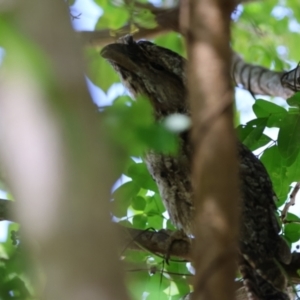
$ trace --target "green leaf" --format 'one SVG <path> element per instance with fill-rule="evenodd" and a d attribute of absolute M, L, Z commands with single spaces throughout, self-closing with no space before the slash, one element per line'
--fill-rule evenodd
<path fill-rule="evenodd" d="M 149 102 L 144 97 L 139 97 L 135 102 L 127 96 L 123 96 L 117 98 L 113 105 L 107 108 L 103 113 L 103 121 L 114 142 L 130 156 L 142 156 L 148 147 L 149 149 L 147 136 L 140 137 L 140 130 L 148 130 L 154 125 L 154 118 L 152 112 L 152 108 Z"/>
<path fill-rule="evenodd" d="M 124 6 L 117 6 L 113 5 L 111 1 L 110 1 L 105 4 L 105 7 L 104 14 L 100 16 L 100 17 L 96 24 L 95 29 L 96 30 L 107 28 L 114 30 L 115 30 L 121 27 L 126 24 L 130 16 L 129 13 L 128 9 Z"/>
<path fill-rule="evenodd" d="M 131 165 L 128 169 L 126 173 L 127 176 L 131 177 L 134 182 L 142 188 L 153 191 L 157 192 L 158 191 L 156 183 L 150 175 L 145 163 L 136 163 Z"/>
<path fill-rule="evenodd" d="M 300 238 L 300 224 L 291 223 L 284 225 L 284 234 L 285 238 L 286 238 L 292 243 L 293 243 L 297 242 Z"/>
<path fill-rule="evenodd" d="M 281 123 L 284 117 L 286 116 L 287 112 L 284 108 L 269 101 L 259 99 L 257 100 L 256 100 L 252 108 L 255 114 L 258 118 L 268 118 L 267 126 L 270 127 L 278 127 Z"/>
<path fill-rule="evenodd" d="M 129 248 L 127 248 L 125 253 L 122 255 L 126 257 L 126 262 L 139 263 L 145 263 L 148 257 L 149 257 L 149 253 L 141 251 L 132 250 Z"/>
<path fill-rule="evenodd" d="M 275 192 L 279 199 L 278 206 L 282 205 L 286 200 L 289 189 L 290 182 L 286 175 L 287 171 L 286 162 L 279 153 L 278 147 L 279 146 L 275 145 L 265 150 L 260 159 L 266 168 L 270 177 L 272 181 Z"/>
<path fill-rule="evenodd" d="M 170 283 L 169 279 L 162 275 L 158 272 L 151 276 L 150 277 L 150 278 L 147 285 L 145 287 L 145 291 L 148 292 L 149 292 L 149 297 L 148 295 L 147 300 L 149 299 L 154 300 L 162 299 L 163 300 L 168 300 L 168 296 L 163 292 L 165 289 L 169 287 Z"/>
<path fill-rule="evenodd" d="M 158 25 L 157 24 L 155 17 L 152 12 L 148 9 L 141 9 L 137 11 L 135 12 L 137 13 L 133 14 L 133 21 L 141 27 L 146 28 L 154 28 Z"/>
<path fill-rule="evenodd" d="M 119 187 L 119 188 L 115 190 L 112 196 L 113 200 L 112 205 L 112 211 L 115 216 L 120 218 L 126 216 L 127 216 L 127 210 L 131 203 L 132 199 L 132 198 L 136 196 L 140 189 L 141 188 L 132 181 L 128 182 L 127 182 Z"/>
<path fill-rule="evenodd" d="M 290 114 L 289 112 L 286 116 L 280 126 L 278 137 L 278 148 L 281 155 L 285 159 L 288 166 L 292 164 L 296 159 L 299 153 L 300 147 L 300 114 Z"/>
<path fill-rule="evenodd" d="M 150 276 L 147 270 L 140 270 L 142 271 L 132 272 L 128 272 L 127 276 L 125 277 L 128 277 L 129 287 L 130 292 L 132 295 L 132 299 L 134 299 L 138 300 L 143 299 L 143 296 L 146 288 L 150 279 Z"/>
<path fill-rule="evenodd" d="M 132 198 L 131 205 L 133 209 L 143 211 L 146 206 L 146 201 L 143 197 L 139 196 L 136 196 Z"/>
<path fill-rule="evenodd" d="M 16 248 L 15 244 L 14 246 L 11 237 L 12 231 L 19 231 L 20 225 L 16 223 L 10 223 L 8 229 L 8 236 L 7 240 L 3 243 L 2 244 L 4 248 L 6 253 L 9 257 L 13 255 L 14 252 L 15 254 Z"/>
<path fill-rule="evenodd" d="M 165 293 L 161 291 L 160 293 L 159 293 L 153 289 L 152 288 L 152 292 L 148 295 L 147 300 L 158 300 L 156 299 L 165 300 L 169 300 L 169 296 Z"/>
<path fill-rule="evenodd" d="M 147 227 L 152 228 L 159 230 L 163 228 L 163 223 L 164 219 L 162 215 L 157 215 L 151 216 L 151 214 L 148 214 L 148 222 Z"/>
<path fill-rule="evenodd" d="M 93 0 L 94 3 L 98 5 L 99 5 L 104 11 L 107 5 L 108 5 L 110 0 Z"/>
<path fill-rule="evenodd" d="M 170 32 L 170 33 L 159 35 L 159 36 L 155 38 L 154 43 L 162 47 L 168 48 L 182 56 L 186 57 L 186 51 L 184 41 L 182 37 L 182 36 L 177 33 L 173 32 Z"/>
<path fill-rule="evenodd" d="M 143 214 L 137 214 L 139 215 L 134 215 L 132 220 L 133 224 L 133 227 L 139 229 L 146 229 L 147 225 L 148 218 L 147 215 Z"/>
<path fill-rule="evenodd" d="M 6 287 L 7 291 L 12 291 L 14 295 L 14 296 L 21 297 L 18 299 L 25 299 L 30 296 L 30 294 L 27 288 L 25 283 L 20 277 L 16 276 L 15 276 L 6 282 Z"/>
<path fill-rule="evenodd" d="M 300 220 L 300 218 L 296 215 L 292 213 L 288 212 L 286 218 L 287 221 L 295 221 L 299 222 Z"/>
<path fill-rule="evenodd" d="M 166 129 L 163 124 L 154 122 L 153 109 L 148 100 L 144 97 L 138 97 L 136 101 L 130 100 L 130 98 L 122 96 L 118 98 L 113 104 L 104 111 L 104 122 L 114 141 L 124 149 L 132 156 L 142 156 L 146 150 L 153 149 L 156 151 L 163 153 L 172 154 L 176 153 L 178 144 L 178 136 Z M 153 183 L 148 180 L 145 184 L 150 184 L 152 189 L 156 190 Z M 126 99 L 121 101 L 120 98 Z"/>
<path fill-rule="evenodd" d="M 191 292 L 191 290 L 187 280 L 185 279 L 187 278 L 177 278 L 175 282 L 178 290 L 179 292 L 179 296 L 182 297 L 187 294 Z"/>
<path fill-rule="evenodd" d="M 293 163 L 293 164 L 288 166 L 286 175 L 290 183 L 295 182 L 296 182 L 300 181 L 300 152 L 297 157 Z"/>
<path fill-rule="evenodd" d="M 300 108 L 300 92 L 295 93 L 292 97 L 291 97 L 287 99 L 287 103 L 291 106 L 293 107 L 297 107 Z"/>
<path fill-rule="evenodd" d="M 238 126 L 237 131 L 238 136 L 241 142 L 245 145 L 251 150 L 254 150 L 268 143 L 271 139 L 269 138 L 265 135 L 263 135 L 263 132 L 267 124 L 268 120 L 268 118 L 259 118 L 250 121 L 246 125 L 242 125 Z"/>
<path fill-rule="evenodd" d="M 175 154 L 178 148 L 178 136 L 174 133 L 165 128 L 163 124 L 154 124 L 150 127 L 146 128 L 140 128 L 137 133 L 138 133 L 139 139 L 143 141 L 144 143 L 148 145 L 148 147 L 158 152 L 166 154 Z"/>
<path fill-rule="evenodd" d="M 119 81 L 119 78 L 117 74 L 113 69 L 111 65 L 104 59 L 100 55 L 100 51 L 93 48 L 85 48 L 85 55 L 86 65 L 88 65 L 87 74 L 88 78 L 97 86 L 100 87 L 105 93 L 110 88 L 112 84 Z"/>
<path fill-rule="evenodd" d="M 149 197 L 147 197 L 147 204 L 144 212 L 148 214 L 149 216 L 152 215 L 161 215 L 166 210 L 158 193 L 153 196 Z"/>
<path fill-rule="evenodd" d="M 165 266 L 166 270 L 171 273 L 174 273 L 169 275 L 175 278 L 174 274 L 179 274 L 175 276 L 185 276 L 190 274 L 190 272 L 188 270 L 185 262 L 177 261 L 173 261 L 171 260 L 170 264 Z"/>

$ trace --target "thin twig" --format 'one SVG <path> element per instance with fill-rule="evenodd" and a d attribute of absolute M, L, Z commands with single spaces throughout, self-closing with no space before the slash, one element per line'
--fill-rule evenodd
<path fill-rule="evenodd" d="M 300 221 L 294 221 L 286 220 L 285 219 L 284 224 L 300 224 Z"/>
<path fill-rule="evenodd" d="M 295 204 L 296 196 L 300 188 L 300 182 L 297 182 L 297 183 L 294 188 L 290 195 L 290 201 L 286 203 L 282 211 L 281 218 L 284 223 L 286 223 L 286 219 L 289 208 Z"/>

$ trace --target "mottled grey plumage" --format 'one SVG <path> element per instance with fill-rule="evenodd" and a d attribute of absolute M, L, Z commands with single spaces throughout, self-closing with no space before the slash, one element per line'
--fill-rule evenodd
<path fill-rule="evenodd" d="M 275 215 L 277 198 L 273 191 L 270 179 L 262 163 L 245 146 L 238 142 L 238 150 L 240 162 L 241 212 L 242 210 L 241 223 L 240 248 L 241 257 L 239 263 L 246 287 L 249 291 L 249 299 L 261 299 L 284 300 L 290 298 L 283 292 L 286 287 L 286 279 L 277 262 L 290 263 L 290 251 L 284 240 L 279 235 L 280 229 Z M 155 116 L 158 120 L 173 113 L 181 113 L 189 115 L 189 111 L 186 99 L 185 80 L 185 59 L 173 52 L 147 41 L 136 42 L 128 35 L 117 43 L 106 46 L 101 52 L 102 56 L 108 60 L 119 74 L 123 82 L 133 95 L 143 94 L 148 97 L 154 108 Z M 161 197 L 174 225 L 189 235 L 192 231 L 193 209 L 190 169 L 192 152 L 187 131 L 179 135 L 179 154 L 175 156 L 162 154 L 150 151 L 146 154 L 145 159 L 148 169 L 158 186 Z"/>

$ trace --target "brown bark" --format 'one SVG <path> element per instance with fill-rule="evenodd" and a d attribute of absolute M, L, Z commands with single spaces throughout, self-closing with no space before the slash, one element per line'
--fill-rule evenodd
<path fill-rule="evenodd" d="M 233 79 L 237 85 L 253 93 L 253 94 L 266 95 L 277 97 L 281 97 L 285 99 L 292 96 L 295 92 L 300 90 L 300 83 L 296 80 L 300 78 L 300 68 L 297 67 L 289 72 L 283 71 L 278 71 L 270 70 L 261 66 L 247 63 L 236 53 L 233 52 L 232 61 L 232 68 L 231 72 Z"/>
<path fill-rule="evenodd" d="M 1 74 L 0 104 L 1 142 L 0 154 L 7 176 L 7 180 L 16 200 L 15 218 L 19 219 L 22 226 L 23 245 L 42 268 L 44 275 L 36 299 L 91 299 L 128 299 L 122 279 L 121 267 L 118 260 L 115 231 L 110 222 L 109 205 L 110 188 L 114 180 L 111 152 L 108 148 L 103 135 L 99 130 L 98 117 L 87 90 L 84 78 L 82 58 L 71 27 L 68 9 L 64 1 L 57 0 L 49 1 L 26 0 L 16 4 L 14 15 L 10 20 L 16 20 L 12 27 L 22 34 L 25 41 L 35 50 L 40 56 L 27 55 L 25 49 L 8 49 L 8 55 L 14 52 L 16 58 L 7 63 L 5 77 Z M 35 58 L 47 66 L 39 73 L 35 73 L 38 68 Z"/>
<path fill-rule="evenodd" d="M 192 299 L 234 299 L 234 288 L 233 283 L 236 270 L 237 231 L 238 225 L 238 183 L 237 152 L 232 118 L 233 89 L 230 79 L 230 60 L 231 52 L 229 47 L 230 35 L 230 15 L 235 6 L 234 1 L 213 0 L 191 1 L 188 9 L 189 25 L 187 32 L 187 40 L 189 64 L 188 69 L 188 87 L 192 116 L 193 131 L 192 138 L 194 149 L 192 180 L 195 194 L 194 199 L 196 208 L 195 229 L 196 244 L 194 250 L 194 257 L 196 273 L 194 286 L 195 292 Z"/>

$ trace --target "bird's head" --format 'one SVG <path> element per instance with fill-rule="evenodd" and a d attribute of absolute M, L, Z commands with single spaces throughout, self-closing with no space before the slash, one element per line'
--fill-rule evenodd
<path fill-rule="evenodd" d="M 107 45 L 102 49 L 101 56 L 107 60 L 119 74 L 124 84 L 134 96 L 141 94 L 146 95 L 152 103 L 157 116 L 166 116 L 175 112 L 187 113 L 187 109 L 185 99 L 185 70 L 186 60 L 175 52 L 156 45 L 148 41 L 134 41 L 131 35 L 119 39 L 117 43 Z"/>

